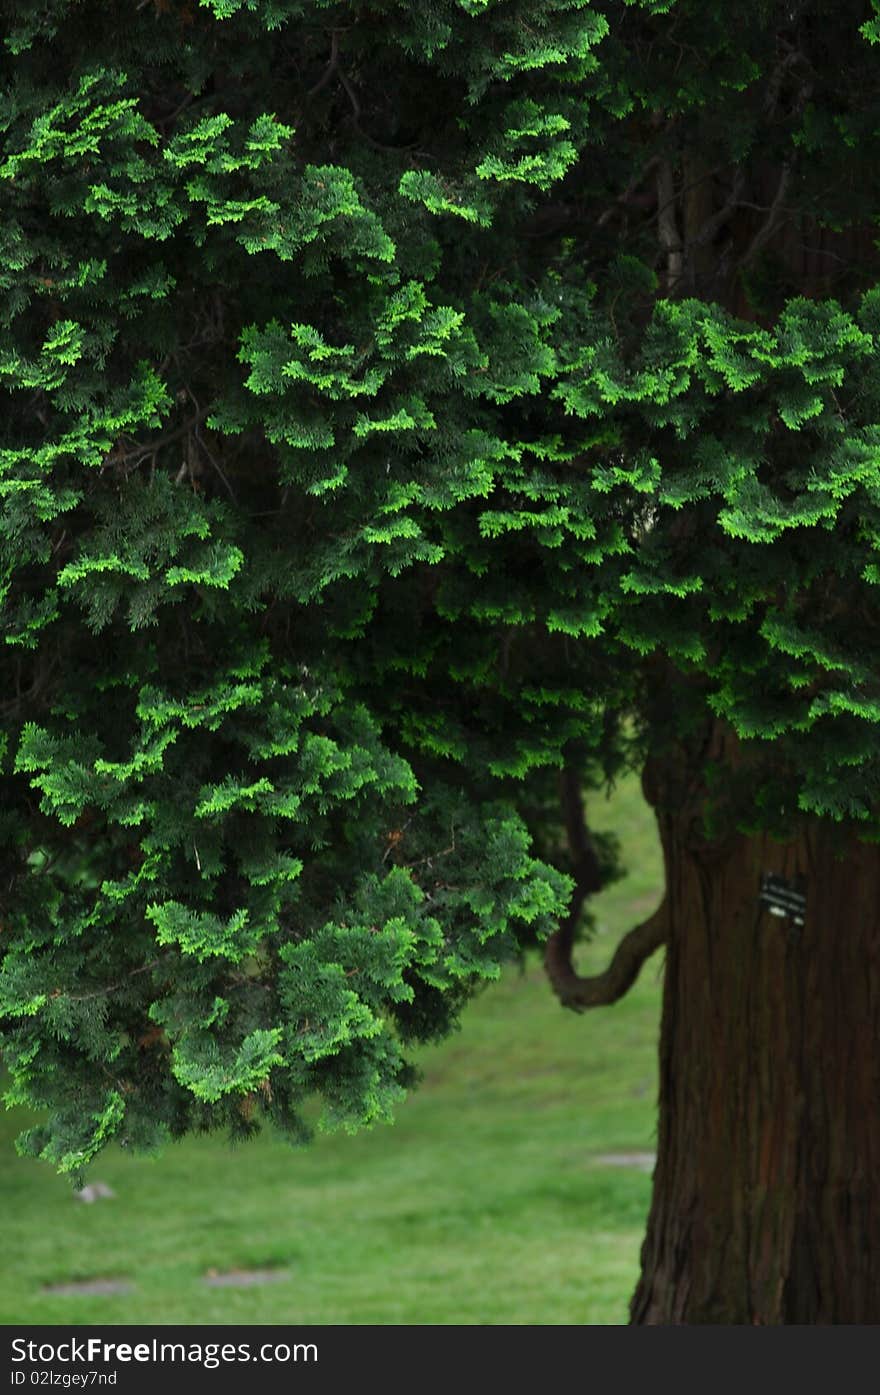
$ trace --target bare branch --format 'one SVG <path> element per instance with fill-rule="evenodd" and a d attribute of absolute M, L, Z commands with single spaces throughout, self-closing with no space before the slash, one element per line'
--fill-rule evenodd
<path fill-rule="evenodd" d="M 601 870 L 585 819 L 579 778 L 574 767 L 566 765 L 560 775 L 560 794 L 567 837 L 574 867 L 575 888 L 568 915 L 546 944 L 544 963 L 552 987 L 563 1005 L 578 1011 L 615 1002 L 631 987 L 645 959 L 665 940 L 668 930 L 665 899 L 651 917 L 628 933 L 620 943 L 607 970 L 598 976 L 582 977 L 575 972 L 572 960 L 575 933 L 585 899 L 600 889 L 602 884 Z"/>
<path fill-rule="evenodd" d="M 670 185 L 668 201 L 664 203 L 658 203 L 657 207 L 652 211 L 652 217 L 658 217 L 668 209 L 676 207 L 681 197 L 730 168 L 735 163 L 731 161 L 706 170 L 701 173 L 698 178 L 684 183 L 677 194 L 674 185 Z"/>
<path fill-rule="evenodd" d="M 307 93 L 307 98 L 311 99 L 324 88 L 338 68 L 339 38 L 339 30 L 334 28 L 331 32 L 331 51 L 329 60 L 324 72 L 319 80 Z"/>
<path fill-rule="evenodd" d="M 194 434 L 197 442 L 210 463 L 220 478 L 233 504 L 237 506 L 238 501 L 234 491 L 226 475 L 215 457 L 208 447 L 198 425 L 196 425 Z"/>
<path fill-rule="evenodd" d="M 764 223 L 755 235 L 746 251 L 739 259 L 736 265 L 737 272 L 748 265 L 777 231 L 785 211 L 784 202 L 791 179 L 792 167 L 792 158 L 783 161 L 779 182 Z M 813 92 L 813 85 L 811 81 L 806 81 L 801 85 L 792 115 L 799 117 L 803 112 Z"/>
<path fill-rule="evenodd" d="M 412 862 L 399 864 L 402 868 L 410 869 L 426 865 L 431 869 L 433 866 L 433 862 L 438 859 L 456 852 L 455 833 L 455 827 L 452 823 L 450 832 L 451 840 L 449 846 L 436 852 Z M 408 826 L 410 819 L 404 828 Z M 384 863 L 385 857 L 382 858 Z"/>
<path fill-rule="evenodd" d="M 382 858 L 382 863 L 384 864 L 394 849 L 400 842 L 406 829 L 412 824 L 412 816 L 398 829 L 391 830 L 387 836 L 387 843 L 385 851 Z"/>
<path fill-rule="evenodd" d="M 666 267 L 667 293 L 674 294 L 681 279 L 683 270 L 683 251 L 676 213 L 676 197 L 672 165 L 668 159 L 659 160 L 657 183 L 658 202 L 657 219 L 659 239 L 666 258 Z"/>
<path fill-rule="evenodd" d="M 187 385 L 185 389 L 195 407 L 196 415 L 194 426 L 194 439 L 222 481 L 233 504 L 237 506 L 237 500 L 234 492 L 224 472 L 205 441 L 200 428 L 200 424 L 207 414 L 203 412 L 200 405 L 191 388 Z"/>
<path fill-rule="evenodd" d="M 331 35 L 331 56 L 324 73 L 319 81 L 307 94 L 309 100 L 315 95 L 335 76 L 347 96 L 352 112 L 351 120 L 353 128 L 360 137 L 374 149 L 394 153 L 407 153 L 416 149 L 418 141 L 402 146 L 392 146 L 377 140 L 364 130 L 361 124 L 362 109 L 359 98 L 348 76 L 339 61 L 339 48 L 338 35 L 345 30 L 332 30 Z M 419 152 L 429 158 L 433 158 L 426 152 Z"/>
<path fill-rule="evenodd" d="M 764 221 L 746 250 L 736 263 L 737 272 L 747 266 L 761 250 L 775 233 L 780 223 L 784 209 L 784 201 L 791 177 L 791 162 L 786 162 L 783 166 L 776 192 Z"/>
<path fill-rule="evenodd" d="M 105 996 L 123 987 L 128 980 L 150 971 L 162 962 L 162 956 L 158 956 L 149 962 L 132 970 L 121 979 L 92 991 L 79 994 L 64 994 L 62 990 L 57 990 L 53 996 L 63 996 L 70 1002 L 81 1002 Z"/>
<path fill-rule="evenodd" d="M 687 250 L 704 245 L 712 240 L 731 217 L 736 209 L 742 206 L 740 196 L 745 186 L 745 174 L 741 167 L 737 167 L 731 191 L 723 205 L 707 219 L 693 236 L 686 239 L 685 245 Z"/>
<path fill-rule="evenodd" d="M 800 61 L 807 62 L 806 58 L 800 50 L 789 45 L 785 45 L 787 50 L 784 56 L 776 65 L 770 75 L 764 106 L 764 112 L 767 117 L 773 117 L 777 109 L 784 79 L 787 72 Z"/>
<path fill-rule="evenodd" d="M 578 1011 L 614 1003 L 624 996 L 635 981 L 644 962 L 669 937 L 668 899 L 664 896 L 662 902 L 651 916 L 627 933 L 618 946 L 607 969 L 602 973 L 592 976 L 579 976 L 574 970 L 563 926 L 549 939 L 545 952 L 545 968 L 551 984 L 562 1005 Z"/>
<path fill-rule="evenodd" d="M 359 124 L 361 113 L 361 109 L 359 100 L 350 81 L 342 68 L 337 66 L 337 73 L 339 80 L 345 91 L 351 105 L 354 117 L 354 121 L 357 129 L 360 130 Z"/>
<path fill-rule="evenodd" d="M 190 433 L 208 416 L 211 409 L 206 408 L 176 428 L 147 442 L 143 442 L 132 449 L 118 455 L 111 451 L 105 458 L 103 464 L 121 467 L 133 462 L 131 468 L 133 469 L 160 449 Z"/>
<path fill-rule="evenodd" d="M 604 227 L 616 211 L 630 200 L 638 188 L 656 167 L 659 161 L 659 157 L 654 155 L 644 166 L 640 167 L 630 180 L 624 190 L 616 198 L 614 203 L 604 210 L 597 220 L 597 227 Z"/>

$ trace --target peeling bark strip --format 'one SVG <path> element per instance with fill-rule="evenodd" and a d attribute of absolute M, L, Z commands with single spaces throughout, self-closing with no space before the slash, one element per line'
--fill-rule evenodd
<path fill-rule="evenodd" d="M 631 1320 L 641 1324 L 864 1324 L 880 1322 L 880 1019 L 880 849 L 852 839 L 842 860 L 839 837 L 815 820 L 805 820 L 798 836 L 784 845 L 764 836 L 737 835 L 710 849 L 695 840 L 691 808 L 665 800 L 662 773 L 653 786 L 668 878 L 669 920 L 662 1029 L 658 1158 L 648 1231 L 642 1253 L 642 1278 L 632 1303 Z M 810 889 L 803 924 L 795 932 L 759 898 L 764 873 Z M 719 723 L 715 730 L 715 749 L 732 748 Z"/>

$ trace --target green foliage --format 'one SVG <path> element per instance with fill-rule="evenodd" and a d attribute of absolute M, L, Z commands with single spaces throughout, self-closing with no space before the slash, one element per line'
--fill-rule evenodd
<path fill-rule="evenodd" d="M 731 13 L 719 4 L 496 0 L 219 0 L 129 5 L 45 1 L 4 6 L 0 308 L 0 599 L 4 813 L 0 834 L 3 1048 L 20 1097 L 47 1112 L 24 1146 L 74 1172 L 111 1136 L 134 1145 L 220 1124 L 245 1137 L 262 1114 L 296 1140 L 306 1135 L 302 1102 L 320 1094 L 329 1125 L 384 1118 L 410 1077 L 405 1044 L 448 1031 L 467 995 L 563 915 L 571 886 L 550 794 L 566 760 L 599 784 L 699 712 L 728 721 L 755 751 L 757 784 L 736 815 L 778 824 L 783 805 L 876 828 L 878 782 L 878 298 L 862 231 L 876 220 L 877 175 L 868 161 L 873 25 L 847 3 L 829 39 L 825 0 L 789 9 L 757 0 Z M 822 266 L 812 279 L 773 220 L 793 209 Z M 654 170 L 670 174 L 681 249 L 671 245 Z M 657 655 L 669 662 L 671 694 L 646 698 Z M 702 184 L 712 206 L 695 227 L 687 194 Z"/>
<path fill-rule="evenodd" d="M 554 1004 L 536 956 L 525 968 L 511 967 L 470 1005 L 455 1036 L 415 1051 L 421 1084 L 397 1112 L 396 1126 L 350 1137 L 321 1136 L 294 1158 L 268 1133 L 248 1146 L 246 1158 L 219 1138 L 188 1138 L 157 1157 L 137 1158 L 111 1147 L 95 1165 L 96 1174 L 117 1193 L 112 1203 L 73 1205 L 63 1181 L 42 1165 L 13 1154 L 10 1138 L 29 1121 L 20 1109 L 1 1122 L 0 1174 L 7 1204 L 3 1238 L 8 1262 L 0 1274 L 0 1322 L 123 1323 L 286 1322 L 295 1300 L 300 1322 L 444 1323 L 593 1323 L 625 1321 L 650 1191 L 650 1177 L 639 1169 L 604 1165 L 602 1154 L 651 1152 L 655 1145 L 656 1041 L 661 985 L 656 958 L 645 966 L 634 989 L 609 1013 L 571 1018 Z M 610 800 L 590 800 L 598 819 L 611 825 L 634 854 L 632 875 L 597 898 L 598 933 L 578 956 L 585 972 L 604 969 L 610 948 L 661 891 L 662 865 L 655 821 L 630 776 Z M 114 1297 L 47 1293 L 46 1286 L 106 1274 L 134 1280 L 134 1291 Z M 252 1267 L 277 1268 L 279 1281 L 262 1289 L 208 1288 L 202 1275 Z"/>

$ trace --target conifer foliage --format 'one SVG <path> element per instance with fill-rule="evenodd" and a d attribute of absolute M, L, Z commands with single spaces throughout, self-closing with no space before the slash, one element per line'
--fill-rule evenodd
<path fill-rule="evenodd" d="M 326 1123 L 354 1126 L 386 1115 L 408 1081 L 406 1042 L 447 1032 L 467 994 L 524 944 L 556 930 L 580 875 L 574 851 L 561 849 L 550 801 L 561 766 L 597 782 L 712 710 L 754 753 L 744 789 L 726 788 L 718 816 L 781 829 L 796 811 L 875 828 L 878 789 L 880 517 L 880 307 L 863 232 L 877 216 L 877 174 L 860 153 L 872 136 L 877 32 L 858 5 L 758 0 L 736 7 L 690 0 L 19 0 L 2 4 L 0 355 L 0 747 L 0 1022 L 13 1099 L 39 1107 L 45 1118 L 22 1145 L 76 1175 L 109 1139 L 140 1148 L 203 1126 L 247 1134 L 265 1117 L 296 1139 L 306 1135 L 302 1103 L 320 1094 Z M 815 252 L 808 274 L 792 268 L 791 239 Z M 601 881 L 615 874 L 614 850 L 599 839 Z M 658 655 L 677 690 L 656 691 Z"/>

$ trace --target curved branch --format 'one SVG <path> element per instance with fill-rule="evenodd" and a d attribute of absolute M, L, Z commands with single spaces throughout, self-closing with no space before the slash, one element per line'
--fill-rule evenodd
<path fill-rule="evenodd" d="M 634 983 L 645 960 L 668 939 L 669 930 L 667 897 L 662 902 L 650 917 L 627 933 L 619 944 L 607 969 L 602 973 L 592 976 L 578 976 L 572 965 L 570 936 L 566 936 L 567 925 L 562 927 L 548 941 L 545 951 L 545 968 L 552 987 L 563 1006 L 579 1011 L 592 1007 L 608 1005 L 618 1001 Z"/>
<path fill-rule="evenodd" d="M 601 871 L 585 820 L 579 779 L 573 766 L 565 766 L 560 775 L 560 791 L 564 820 L 575 873 L 575 888 L 568 914 L 556 932 L 550 937 L 545 948 L 544 966 L 551 985 L 562 1005 L 577 1011 L 618 1001 L 634 983 L 644 962 L 669 937 L 668 902 L 666 895 L 653 914 L 623 937 L 605 971 L 595 976 L 579 976 L 574 969 L 572 958 L 575 933 L 585 899 L 602 887 Z"/>
<path fill-rule="evenodd" d="M 321 77 L 307 93 L 307 99 L 310 100 L 323 89 L 338 70 L 339 42 L 339 30 L 334 28 L 331 32 L 331 50 L 329 60 Z"/>

